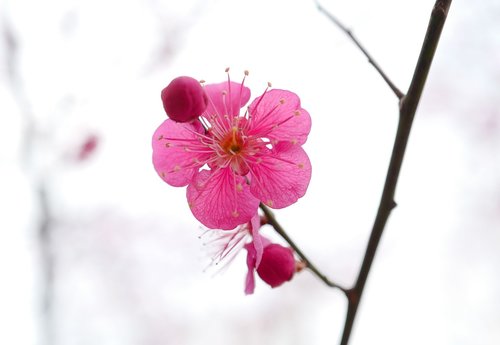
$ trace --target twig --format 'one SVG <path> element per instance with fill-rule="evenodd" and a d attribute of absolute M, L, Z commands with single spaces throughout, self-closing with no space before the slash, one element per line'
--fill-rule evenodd
<path fill-rule="evenodd" d="M 347 345 L 363 291 L 377 248 L 389 215 L 396 205 L 394 198 L 397 183 L 413 121 L 430 68 L 446 18 L 452 0 L 437 0 L 434 6 L 414 74 L 406 96 L 400 100 L 400 113 L 398 127 L 384 187 L 379 207 L 369 240 L 361 268 L 356 283 L 353 288 L 347 291 L 348 303 L 348 308 L 341 345 Z"/>
<path fill-rule="evenodd" d="M 40 317 L 43 344 L 50 345 L 55 345 L 54 312 L 54 291 L 55 259 L 53 253 L 53 234 L 51 212 L 46 177 L 33 175 L 37 207 L 39 208 L 39 217 L 37 225 L 37 242 L 39 253 L 41 277 L 40 300 Z M 7 18 L 3 18 L 5 23 L 0 29 L 0 34 L 3 38 L 6 52 L 5 66 L 7 71 L 9 86 L 18 105 L 24 122 L 21 158 L 27 172 L 39 172 L 34 165 L 34 157 L 38 138 L 36 119 L 22 80 L 19 65 L 20 55 L 19 42 Z"/>
<path fill-rule="evenodd" d="M 42 277 L 43 277 L 41 291 L 42 315 L 43 329 L 45 338 L 43 342 L 47 345 L 54 345 L 54 312 L 53 308 L 54 294 L 54 271 L 55 265 L 53 253 L 53 243 L 52 236 L 53 236 L 51 220 L 51 211 L 49 207 L 49 202 L 46 185 L 42 180 L 37 188 L 37 199 L 40 209 L 40 218 L 38 226 L 38 239 L 40 254 Z"/>
<path fill-rule="evenodd" d="M 346 34 L 361 51 L 367 58 L 369 63 L 373 66 L 380 75 L 399 99 L 403 99 L 404 95 L 395 85 L 383 71 L 376 61 L 374 59 L 368 52 L 360 42 L 354 35 L 350 29 L 349 29 L 342 23 L 332 14 L 325 9 L 317 0 L 315 0 L 318 10 L 331 20 L 336 26 Z"/>
<path fill-rule="evenodd" d="M 271 225 L 274 229 L 292 248 L 300 257 L 309 269 L 320 279 L 328 286 L 339 289 L 343 292 L 346 293 L 347 290 L 339 285 L 331 281 L 314 266 L 311 262 L 300 249 L 287 234 L 280 224 L 279 224 L 271 210 L 268 207 L 261 203 L 259 206 L 265 215 L 266 217 L 267 223 Z"/>

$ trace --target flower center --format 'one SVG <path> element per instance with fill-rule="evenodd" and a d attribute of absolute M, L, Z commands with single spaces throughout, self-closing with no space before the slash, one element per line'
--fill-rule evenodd
<path fill-rule="evenodd" d="M 227 153 L 231 155 L 237 155 L 242 151 L 243 145 L 243 140 L 239 134 L 238 132 L 238 128 L 237 127 L 233 127 L 231 132 L 222 140 L 221 146 L 223 150 Z"/>

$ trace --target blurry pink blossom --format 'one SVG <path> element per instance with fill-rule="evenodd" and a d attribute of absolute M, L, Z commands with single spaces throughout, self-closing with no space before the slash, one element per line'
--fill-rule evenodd
<path fill-rule="evenodd" d="M 199 117 L 206 110 L 208 99 L 200 83 L 200 82 L 190 77 L 183 76 L 173 79 L 169 85 L 162 90 L 161 97 L 163 103 L 164 109 L 169 117 L 176 122 L 189 122 Z"/>
<path fill-rule="evenodd" d="M 80 145 L 78 153 L 76 157 L 77 161 L 83 161 L 89 158 L 95 151 L 97 147 L 99 139 L 97 135 L 93 134 L 87 136 L 84 142 Z"/>
<path fill-rule="evenodd" d="M 168 119 L 161 124 L 154 134 L 152 142 L 154 167 L 163 180 L 173 186 L 187 186 L 187 199 L 194 216 L 208 228 L 232 229 L 241 224 L 245 224 L 255 215 L 260 201 L 273 208 L 283 208 L 294 203 L 305 194 L 311 177 L 311 165 L 307 155 L 301 146 L 306 142 L 311 126 L 311 120 L 308 112 L 301 107 L 299 97 L 290 91 L 266 88 L 263 94 L 255 99 L 242 115 L 239 110 L 250 100 L 250 90 L 244 86 L 245 77 L 242 84 L 231 82 L 228 77 L 228 82 L 206 85 L 204 89 L 208 98 L 208 106 L 198 121 L 190 123 L 179 123 Z"/>

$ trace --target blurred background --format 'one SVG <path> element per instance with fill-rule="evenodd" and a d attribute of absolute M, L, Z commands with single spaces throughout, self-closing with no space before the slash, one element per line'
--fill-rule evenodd
<path fill-rule="evenodd" d="M 61 1 L 0 0 L 0 344 L 44 345 L 271 344 L 338 344 L 343 326 L 346 304 L 343 294 L 328 288 L 306 270 L 277 290 L 259 282 L 254 295 L 244 296 L 243 289 L 246 268 L 244 252 L 225 268 L 206 268 L 210 258 L 201 227 L 188 210 L 184 188 L 169 187 L 156 175 L 151 162 L 151 135 L 164 118 L 159 91 L 178 75 L 189 75 L 210 83 L 225 80 L 224 68 L 230 66 L 232 80 L 240 81 L 246 68 L 251 72 L 247 82 L 256 98 L 270 80 L 274 87 L 295 91 L 313 118 L 313 128 L 305 146 L 314 167 L 308 194 L 291 207 L 276 212 L 277 218 L 310 258 L 331 279 L 348 287 L 355 280 L 379 201 L 397 123 L 398 105 L 394 95 L 345 35 L 318 12 L 313 1 L 161 0 Z M 398 204 L 389 221 L 371 271 L 350 344 L 500 344 L 500 64 L 500 2 L 491 0 L 480 2 L 456 1 L 452 4 L 413 129 L 396 196 Z M 323 5 L 350 27 L 401 90 L 408 88 L 434 0 L 324 1 Z M 274 237 L 271 229 L 263 228 L 267 236 Z"/>

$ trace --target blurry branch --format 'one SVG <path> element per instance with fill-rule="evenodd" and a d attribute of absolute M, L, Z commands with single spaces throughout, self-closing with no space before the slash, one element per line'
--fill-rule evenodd
<path fill-rule="evenodd" d="M 45 334 L 45 344 L 50 345 L 54 344 L 54 327 L 53 323 L 54 319 L 53 307 L 54 293 L 54 262 L 51 219 L 50 204 L 47 193 L 46 183 L 40 182 L 37 187 L 37 197 L 40 209 L 38 228 L 38 236 L 42 274 L 42 293 L 41 297 L 42 319 L 43 330 Z"/>
<path fill-rule="evenodd" d="M 44 335 L 44 343 L 48 345 L 54 345 L 53 323 L 54 261 L 52 243 L 52 234 L 50 202 L 48 196 L 47 182 L 45 176 L 39 176 L 40 172 L 35 165 L 35 150 L 39 143 L 36 120 L 23 84 L 19 64 L 19 41 L 4 15 L 1 32 L 5 49 L 5 62 L 9 85 L 16 102 L 24 119 L 24 126 L 22 136 L 21 158 L 26 172 L 33 173 L 32 180 L 38 210 L 37 237 L 39 249 L 41 273 L 41 313 L 42 331 Z"/>
<path fill-rule="evenodd" d="M 332 14 L 325 9 L 317 0 L 315 0 L 318 10 L 323 13 L 326 17 L 348 36 L 367 58 L 369 63 L 373 66 L 380 75 L 399 99 L 403 98 L 404 95 L 395 85 L 383 71 L 376 61 L 374 59 L 355 36 L 350 29 L 349 29 Z"/>
<path fill-rule="evenodd" d="M 19 42 L 4 13 L 2 20 L 2 37 L 5 54 L 5 64 L 8 82 L 13 96 L 19 107 L 21 114 L 24 119 L 24 131 L 22 143 L 22 154 L 23 164 L 28 165 L 30 164 L 34 137 L 35 135 L 35 120 L 31 108 L 30 102 L 28 101 L 20 73 L 18 64 L 19 58 Z"/>

